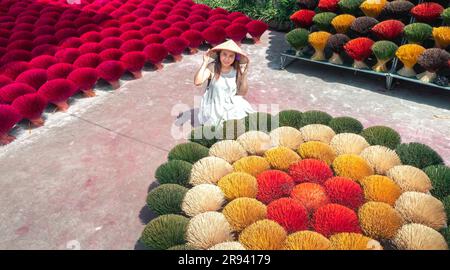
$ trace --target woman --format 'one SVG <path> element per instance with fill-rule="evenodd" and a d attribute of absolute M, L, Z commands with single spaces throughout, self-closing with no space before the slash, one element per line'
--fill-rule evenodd
<path fill-rule="evenodd" d="M 200 86 L 208 79 L 208 85 L 202 99 L 198 115 L 200 124 L 205 125 L 218 126 L 227 120 L 244 118 L 249 113 L 255 112 L 250 105 L 244 98 L 248 91 L 248 86 L 247 77 L 249 62 L 248 58 L 234 41 L 230 40 L 215 47 L 204 54 L 202 65 L 195 75 L 194 82 L 195 86 Z M 209 63 L 210 57 L 214 57 L 216 61 Z M 245 69 L 241 71 L 241 64 L 245 64 Z"/>

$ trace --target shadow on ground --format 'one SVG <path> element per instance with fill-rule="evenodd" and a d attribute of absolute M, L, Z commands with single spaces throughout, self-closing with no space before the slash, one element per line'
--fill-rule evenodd
<path fill-rule="evenodd" d="M 352 86 L 379 93 L 388 96 L 395 97 L 444 109 L 450 109 L 450 91 L 445 90 L 429 86 L 421 85 L 406 81 L 394 80 L 392 91 L 387 91 L 385 87 L 385 78 L 378 76 L 342 69 L 338 69 L 334 67 L 322 65 L 318 63 L 308 63 L 297 60 L 286 67 L 285 71 L 295 74 L 303 74 L 312 77 L 319 78 L 328 83 L 335 83 L 346 84 Z M 268 67 L 276 70 L 280 70 L 280 57 L 282 52 L 290 48 L 285 39 L 285 32 L 269 31 L 269 43 L 265 58 L 269 61 Z"/>

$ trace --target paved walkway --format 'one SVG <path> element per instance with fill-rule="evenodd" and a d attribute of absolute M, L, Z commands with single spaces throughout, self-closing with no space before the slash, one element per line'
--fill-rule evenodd
<path fill-rule="evenodd" d="M 62 249 L 71 248 L 92 249 L 134 249 L 145 223 L 152 217 L 144 206 L 148 187 L 153 186 L 155 169 L 166 160 L 167 152 L 175 145 L 184 140 L 173 138 L 171 130 L 179 129 L 174 123 L 179 112 L 173 109 L 176 103 L 181 111 L 189 110 L 194 103 L 193 95 L 200 95 L 203 88 L 195 88 L 192 82 L 194 74 L 201 62 L 201 56 L 184 56 L 182 63 L 169 64 L 160 72 L 146 72 L 141 80 L 129 81 L 118 91 L 99 91 L 99 95 L 92 99 L 76 99 L 67 113 L 58 112 L 49 116 L 45 126 L 31 131 L 15 130 L 18 140 L 0 150 L 0 249 Z M 405 141 L 419 141 L 430 145 L 442 155 L 448 164 L 450 160 L 450 93 L 403 83 L 392 92 L 382 92 L 385 83 L 377 78 L 355 75 L 346 71 L 337 73 L 334 69 L 317 65 L 294 63 L 282 71 L 276 69 L 279 64 L 279 52 L 286 47 L 282 33 L 267 32 L 259 46 L 243 45 L 253 61 L 249 76 L 250 88 L 248 99 L 251 103 L 279 104 L 279 109 L 294 108 L 303 111 L 313 109 L 324 110 L 335 116 L 347 115 L 359 119 L 365 126 L 376 125 L 388 125 L 399 131 Z"/>

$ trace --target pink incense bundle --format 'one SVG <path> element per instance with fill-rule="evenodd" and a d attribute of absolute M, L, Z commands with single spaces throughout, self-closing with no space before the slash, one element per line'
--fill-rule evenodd
<path fill-rule="evenodd" d="M 147 45 L 151 44 L 156 43 L 162 44 L 164 42 L 165 38 L 160 34 L 150 34 L 146 36 L 145 36 L 143 40 Z"/>
<path fill-rule="evenodd" d="M 170 53 L 176 62 L 183 60 L 182 59 L 182 53 L 188 46 L 188 41 L 182 38 L 178 37 L 172 37 L 170 38 L 165 40 L 163 44 L 166 48 L 169 53 L 169 55 Z"/>
<path fill-rule="evenodd" d="M 80 39 L 85 42 L 100 42 L 102 39 L 102 35 L 98 32 L 94 31 L 90 31 L 88 32 L 87 32 L 82 35 L 81 35 Z"/>
<path fill-rule="evenodd" d="M 203 36 L 205 40 L 213 46 L 213 47 L 225 41 L 226 35 L 226 33 L 224 29 L 220 27 L 214 26 L 209 26 L 209 27 L 205 29 L 202 33 Z"/>
<path fill-rule="evenodd" d="M 125 67 L 122 62 L 113 60 L 103 61 L 100 65 L 98 65 L 96 69 L 99 76 L 101 78 L 108 82 L 112 87 L 113 89 L 117 89 L 121 86 L 119 80 L 125 71 Z"/>
<path fill-rule="evenodd" d="M 143 52 L 137 51 L 132 51 L 134 52 L 129 52 L 124 54 L 120 59 L 121 62 L 125 65 L 125 69 L 132 73 L 135 78 L 137 79 L 142 77 L 142 70 L 145 64 L 146 60 L 146 56 Z"/>
<path fill-rule="evenodd" d="M 178 28 L 170 27 L 168 28 L 163 30 L 160 34 L 166 39 L 173 37 L 178 37 L 184 32 Z"/>
<path fill-rule="evenodd" d="M 101 57 L 102 61 L 111 60 L 120 60 L 124 53 L 122 50 L 114 48 L 110 48 L 110 49 L 103 50 L 99 55 Z"/>
<path fill-rule="evenodd" d="M 94 53 L 89 53 L 80 56 L 75 60 L 73 64 L 75 68 L 83 67 L 87 67 L 96 68 L 102 61 L 101 57 L 98 54 Z"/>
<path fill-rule="evenodd" d="M 72 95 L 76 93 L 77 87 L 72 81 L 65 79 L 55 79 L 47 82 L 39 88 L 38 93 L 47 99 L 51 103 L 57 106 L 59 110 L 66 111 L 69 107 L 67 101 Z"/>
<path fill-rule="evenodd" d="M 192 30 L 196 30 L 202 32 L 210 26 L 210 24 L 206 22 L 198 22 L 193 24 L 192 23 L 191 28 Z"/>
<path fill-rule="evenodd" d="M 96 69 L 87 67 L 83 67 L 85 68 L 79 68 L 75 69 L 68 75 L 67 79 L 73 82 L 83 94 L 87 97 L 92 97 L 96 95 L 94 91 L 94 87 L 98 79 L 98 75 Z"/>
<path fill-rule="evenodd" d="M 58 60 L 58 62 L 68 63 L 73 64 L 75 61 L 81 54 L 81 53 L 78 48 L 66 48 L 58 51 L 55 55 L 55 56 Z"/>
<path fill-rule="evenodd" d="M 72 64 L 66 63 L 58 63 L 51 66 L 47 69 L 48 80 L 51 80 L 61 78 L 65 79 L 73 70 L 74 68 Z"/>
<path fill-rule="evenodd" d="M 188 45 L 191 54 L 194 54 L 198 52 L 198 48 L 204 41 L 204 39 L 201 32 L 196 30 L 186 30 L 180 37 L 188 41 Z"/>
<path fill-rule="evenodd" d="M 116 49 L 120 48 L 124 41 L 121 39 L 117 37 L 108 37 L 106 38 L 105 38 L 99 43 L 100 45 L 103 49 L 116 48 Z"/>
<path fill-rule="evenodd" d="M 155 66 L 156 70 L 161 70 L 163 67 L 162 61 L 166 58 L 168 54 L 168 50 L 166 48 L 163 44 L 155 43 L 151 44 L 150 44 L 145 47 L 144 52 L 146 56 L 147 61 L 151 63 Z"/>
<path fill-rule="evenodd" d="M 115 37 L 120 37 L 121 34 L 122 36 L 123 31 L 116 27 L 107 27 L 109 28 L 104 28 L 100 33 L 102 37 L 102 38 Z"/>
<path fill-rule="evenodd" d="M 31 93 L 19 97 L 12 102 L 12 106 L 18 111 L 22 118 L 27 119 L 35 126 L 41 126 L 44 124 L 44 120 L 41 116 L 46 107 L 48 103 L 45 97 L 44 97 L 38 93 Z"/>
<path fill-rule="evenodd" d="M 5 103 L 11 103 L 17 98 L 23 95 L 36 92 L 34 88 L 26 84 L 18 82 L 14 82 L 14 83 L 9 84 L 0 88 L 0 99 Z"/>
<path fill-rule="evenodd" d="M 255 43 L 256 44 L 260 43 L 260 38 L 264 32 L 268 29 L 268 25 L 265 22 L 257 20 L 253 20 L 246 25 L 248 32 L 252 37 Z"/>
<path fill-rule="evenodd" d="M 133 40 L 137 39 L 138 40 L 142 39 L 144 35 L 140 32 L 142 31 L 134 30 L 128 30 L 120 35 L 119 38 L 123 40 L 124 41 Z"/>
<path fill-rule="evenodd" d="M 63 41 L 60 47 L 63 48 L 79 48 L 84 42 L 79 38 L 75 37 L 71 37 Z"/>
<path fill-rule="evenodd" d="M 0 88 L 13 82 L 12 79 L 6 76 L 2 75 L 0 75 Z"/>
<path fill-rule="evenodd" d="M 20 114 L 15 108 L 10 105 L 0 104 L 0 119 L 2 119 L 2 121 L 0 121 L 0 144 L 5 145 L 10 143 L 16 138 L 13 136 L 8 135 L 8 133 L 22 118 Z"/>
<path fill-rule="evenodd" d="M 40 88 L 48 79 L 47 71 L 44 69 L 33 68 L 26 71 L 21 74 L 16 78 L 16 82 L 19 82 L 27 84 L 32 87 L 36 90 Z"/>
<path fill-rule="evenodd" d="M 231 39 L 235 42 L 240 46 L 243 39 L 245 38 L 247 33 L 247 29 L 245 25 L 236 23 L 232 23 L 231 25 L 224 29 L 227 35 L 227 37 Z"/>
<path fill-rule="evenodd" d="M 0 67 L 0 74 L 9 78 L 12 80 L 15 80 L 17 76 L 18 76 L 25 71 L 30 69 L 31 67 L 29 63 L 24 61 L 14 61 Z"/>
<path fill-rule="evenodd" d="M 126 41 L 121 45 L 120 50 L 122 50 L 124 52 L 140 51 L 144 51 L 143 50 L 147 44 L 143 41 L 139 39 L 134 39 Z"/>
<path fill-rule="evenodd" d="M 177 28 L 182 31 L 186 31 L 190 29 L 190 26 L 191 24 L 184 21 L 179 21 L 181 22 L 177 22 L 171 25 L 173 26 L 170 27 Z"/>

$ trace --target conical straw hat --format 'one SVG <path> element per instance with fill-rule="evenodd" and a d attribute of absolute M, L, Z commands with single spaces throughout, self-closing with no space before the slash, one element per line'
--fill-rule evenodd
<path fill-rule="evenodd" d="M 218 45 L 210 50 L 209 55 L 211 57 L 213 57 L 215 52 L 223 50 L 226 50 L 234 52 L 240 55 L 240 59 L 239 60 L 240 64 L 244 64 L 248 63 L 248 57 L 236 43 L 232 40 L 228 40 L 228 41 Z"/>

